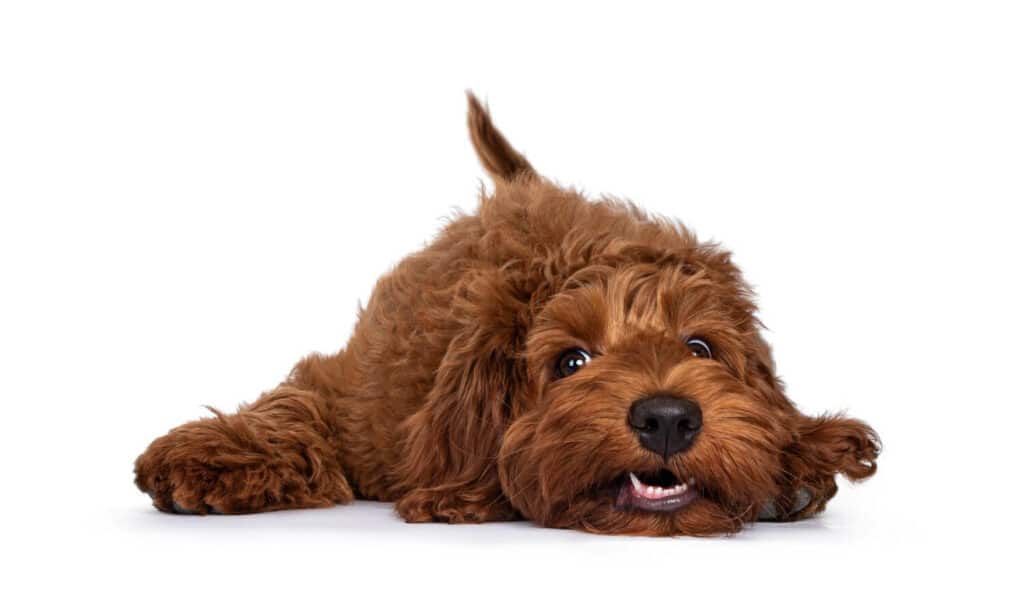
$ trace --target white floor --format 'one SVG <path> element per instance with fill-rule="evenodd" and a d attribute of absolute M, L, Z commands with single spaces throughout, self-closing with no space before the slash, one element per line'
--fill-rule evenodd
<path fill-rule="evenodd" d="M 843 486 L 830 511 L 816 519 L 792 524 L 758 524 L 733 537 L 718 539 L 654 539 L 594 536 L 578 532 L 543 529 L 526 522 L 465 526 L 404 524 L 386 503 L 361 502 L 338 508 L 239 516 L 184 516 L 164 514 L 150 508 L 143 494 L 128 496 L 116 508 L 70 502 L 65 520 L 50 519 L 13 529 L 14 542 L 4 547 L 12 561 L 14 587 L 27 588 L 42 601 L 104 598 L 116 603 L 345 603 L 356 599 L 365 603 L 527 603 L 599 598 L 601 602 L 639 598 L 645 602 L 672 603 L 717 600 L 783 604 L 862 603 L 884 594 L 891 598 L 947 597 L 976 599 L 978 603 L 1011 603 L 1015 596 L 1006 593 L 1009 559 L 990 569 L 981 556 L 948 548 L 966 544 L 959 523 L 950 518 L 948 530 L 943 527 L 945 514 L 934 509 L 916 523 L 891 504 L 881 506 L 876 499 L 887 491 L 883 477 L 875 488 Z"/>

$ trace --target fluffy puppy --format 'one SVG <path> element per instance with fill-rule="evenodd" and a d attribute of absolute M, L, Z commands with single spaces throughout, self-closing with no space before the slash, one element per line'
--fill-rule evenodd
<path fill-rule="evenodd" d="M 473 145 L 495 184 L 494 194 L 482 196 L 477 213 L 453 219 L 429 247 L 408 257 L 378 282 L 346 348 L 333 355 L 313 355 L 299 362 L 282 384 L 230 415 L 222 414 L 184 424 L 154 441 L 135 463 L 136 483 L 162 511 L 185 513 L 241 513 L 336 505 L 358 498 L 391 501 L 407 521 L 482 522 L 525 518 L 545 526 L 642 535 L 710 535 L 734 532 L 756 519 L 793 520 L 820 513 L 836 492 L 837 473 L 856 481 L 874 474 L 880 441 L 867 424 L 838 416 L 806 417 L 788 400 L 776 375 L 769 347 L 760 334 L 751 292 L 725 250 L 700 241 L 680 223 L 650 216 L 628 203 L 605 199 L 591 201 L 538 175 L 492 124 L 487 110 L 470 94 L 468 123 Z"/>

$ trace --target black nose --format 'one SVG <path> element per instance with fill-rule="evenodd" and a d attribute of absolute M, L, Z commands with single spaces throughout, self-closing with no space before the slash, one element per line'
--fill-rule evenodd
<path fill-rule="evenodd" d="M 629 423 L 643 447 L 666 458 L 689 447 L 697 436 L 702 425 L 702 413 L 700 407 L 691 400 L 669 396 L 655 396 L 636 401 L 631 407 L 628 416 Z"/>

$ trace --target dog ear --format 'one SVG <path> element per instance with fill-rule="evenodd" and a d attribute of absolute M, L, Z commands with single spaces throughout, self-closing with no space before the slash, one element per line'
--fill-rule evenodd
<path fill-rule="evenodd" d="M 410 521 L 507 519 L 511 511 L 502 493 L 495 460 L 509 416 L 515 389 L 522 382 L 525 371 L 517 354 L 521 344 L 517 318 L 525 305 L 514 295 L 506 277 L 496 270 L 492 272 L 480 272 L 462 284 L 450 307 L 444 310 L 448 321 L 454 321 L 453 335 L 433 378 L 433 384 L 422 406 L 401 425 L 403 456 L 394 472 L 406 493 L 397 506 L 401 516 Z"/>
<path fill-rule="evenodd" d="M 779 486 L 778 495 L 774 501 L 763 504 L 758 519 L 773 521 L 790 521 L 811 516 L 824 510 L 826 504 L 837 492 L 835 476 L 841 474 L 852 481 L 863 480 L 873 475 L 877 468 L 876 460 L 880 453 L 881 443 L 877 433 L 864 422 L 835 414 L 814 417 L 801 414 L 785 395 L 781 382 L 776 378 L 769 346 L 760 338 L 753 356 L 755 386 L 767 404 L 778 409 L 783 418 L 788 434 L 783 442 L 785 446 L 780 454 L 782 473 L 778 481 Z"/>
<path fill-rule="evenodd" d="M 497 183 L 508 182 L 518 179 L 533 179 L 537 174 L 526 158 L 513 148 L 492 122 L 488 109 L 482 105 L 472 92 L 467 91 L 468 103 L 468 126 L 474 148 L 483 166 Z"/>

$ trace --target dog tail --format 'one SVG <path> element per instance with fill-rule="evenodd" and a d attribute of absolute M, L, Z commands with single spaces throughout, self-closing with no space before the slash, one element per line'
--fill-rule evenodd
<path fill-rule="evenodd" d="M 508 182 L 518 179 L 531 179 L 536 176 L 536 172 L 526 158 L 513 148 L 501 133 L 493 124 L 488 110 L 471 91 L 467 91 L 468 103 L 468 125 L 473 146 L 483 166 L 496 182 Z"/>

